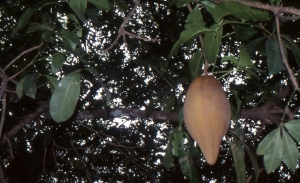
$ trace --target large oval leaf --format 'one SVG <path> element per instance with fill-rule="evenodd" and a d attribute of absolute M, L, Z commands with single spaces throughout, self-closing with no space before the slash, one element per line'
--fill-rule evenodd
<path fill-rule="evenodd" d="M 80 92 L 80 73 L 77 71 L 71 73 L 66 76 L 59 82 L 52 95 L 50 102 L 50 114 L 54 121 L 58 122 L 62 122 L 70 118 L 73 113 L 75 109 L 76 105 Z"/>

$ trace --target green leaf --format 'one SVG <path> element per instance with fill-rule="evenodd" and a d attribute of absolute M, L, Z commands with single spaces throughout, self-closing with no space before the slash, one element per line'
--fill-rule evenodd
<path fill-rule="evenodd" d="M 80 40 L 77 34 L 72 32 L 66 31 L 61 31 L 56 34 L 62 37 L 67 37 L 71 39 L 72 41 L 78 44 L 80 43 Z"/>
<path fill-rule="evenodd" d="M 259 9 L 253 9 L 249 6 L 236 2 L 221 2 L 216 5 L 213 15 L 214 15 L 215 22 L 219 22 L 223 17 L 228 16 L 233 16 L 238 19 L 239 19 L 243 22 L 250 21 L 261 21 L 259 22 L 267 21 L 269 17 L 269 15 L 267 11 L 257 10 Z"/>
<path fill-rule="evenodd" d="M 53 56 L 52 60 L 51 69 L 53 73 L 55 73 L 59 71 L 62 67 L 65 60 L 65 58 L 63 54 L 58 54 L 54 56 Z"/>
<path fill-rule="evenodd" d="M 256 180 L 257 181 L 259 177 L 259 167 L 256 156 L 254 154 L 250 149 L 245 143 L 243 143 L 245 151 L 246 151 L 249 157 L 251 162 L 254 169 L 254 173 Z"/>
<path fill-rule="evenodd" d="M 173 138 L 170 138 L 169 141 L 168 145 L 165 151 L 165 154 L 163 158 L 163 163 L 166 168 L 171 168 L 171 167 L 175 166 L 173 162 L 172 151 L 173 148 L 171 139 Z"/>
<path fill-rule="evenodd" d="M 210 14 L 213 15 L 214 13 L 214 9 L 215 11 L 216 4 L 210 1 L 201 1 L 201 3 Z"/>
<path fill-rule="evenodd" d="M 191 80 L 194 80 L 197 76 L 201 76 L 203 71 L 202 72 L 202 67 L 204 63 L 204 58 L 202 56 L 202 51 L 199 51 L 195 53 L 192 57 L 189 62 L 189 66 L 190 76 Z"/>
<path fill-rule="evenodd" d="M 50 102 L 50 114 L 54 121 L 58 122 L 62 122 L 70 118 L 74 112 L 78 99 L 80 92 L 80 78 L 81 80 L 80 73 L 77 71 L 71 73 L 66 76 L 60 81 L 52 94 L 52 96 Z"/>
<path fill-rule="evenodd" d="M 169 6 L 171 6 L 175 4 L 176 4 L 178 8 L 182 7 L 184 5 L 193 1 L 194 0 L 173 0 L 171 1 Z"/>
<path fill-rule="evenodd" d="M 284 69 L 283 62 L 282 64 L 282 59 L 279 47 L 278 42 L 273 36 L 266 41 L 266 45 L 267 61 L 267 68 L 268 66 L 269 75 L 277 74 L 278 73 L 282 70 Z"/>
<path fill-rule="evenodd" d="M 239 25 L 237 24 L 233 27 L 235 27 L 235 33 L 237 42 L 238 41 L 244 41 L 249 39 L 258 32 L 252 27 L 244 25 Z"/>
<path fill-rule="evenodd" d="M 245 48 L 249 55 L 251 55 L 255 52 L 265 39 L 265 37 L 259 37 L 261 38 L 257 38 L 252 41 L 245 46 Z"/>
<path fill-rule="evenodd" d="M 282 154 L 283 149 L 282 148 L 282 142 L 280 132 L 280 128 L 277 128 L 267 135 L 260 143 L 257 149 L 257 154 L 262 155 L 264 155 L 264 162 L 266 171 L 269 173 L 276 169 L 280 165 L 282 158 L 283 155 Z"/>
<path fill-rule="evenodd" d="M 241 44 L 240 49 L 240 54 L 239 63 L 239 67 L 237 68 L 242 67 L 246 67 L 255 68 L 255 67 L 251 60 L 249 55 L 244 47 Z"/>
<path fill-rule="evenodd" d="M 175 130 L 177 131 L 174 131 L 173 135 L 174 139 L 173 144 L 173 155 L 175 156 L 179 156 L 179 147 L 181 147 L 181 144 L 180 146 L 182 139 L 182 135 L 180 131 L 179 130 Z"/>
<path fill-rule="evenodd" d="M 68 51 L 75 51 L 76 47 L 77 44 L 71 39 L 69 37 L 65 36 L 61 36 L 61 38 L 62 38 L 64 43 L 66 44 L 65 49 Z"/>
<path fill-rule="evenodd" d="M 37 4 L 32 6 L 29 8 L 23 13 L 18 21 L 18 23 L 14 30 L 12 34 L 12 37 L 14 37 L 18 30 L 22 29 L 23 28 L 28 24 L 30 20 L 32 15 L 45 6 L 46 6 L 50 4 L 55 4 L 59 5 L 58 4 L 57 2 L 46 1 L 41 2 L 43 3 L 37 3 Z"/>
<path fill-rule="evenodd" d="M 186 24 L 185 25 L 185 29 L 191 29 L 196 26 L 199 26 L 204 27 L 205 25 L 205 21 L 204 23 L 202 15 L 198 6 L 195 6 L 195 7 L 190 13 L 187 18 Z"/>
<path fill-rule="evenodd" d="M 282 137 L 283 153 L 283 157 L 284 161 L 287 166 L 288 167 L 293 171 L 295 171 L 297 163 L 297 161 L 299 158 L 299 152 L 297 146 L 296 146 L 294 141 L 290 136 L 285 130 L 282 130 Z"/>
<path fill-rule="evenodd" d="M 299 67 L 300 67 L 300 51 L 299 46 L 295 43 L 291 37 L 285 34 L 281 34 L 281 36 L 286 44 L 288 45 L 288 47 L 292 52 L 297 62 Z"/>
<path fill-rule="evenodd" d="M 232 90 L 233 93 L 236 100 L 236 104 L 237 108 L 236 106 L 237 114 L 238 114 L 240 110 L 242 103 L 243 102 L 239 99 L 238 92 L 239 91 Z"/>
<path fill-rule="evenodd" d="M 26 94 L 30 97 L 34 99 L 35 99 L 36 91 L 37 90 L 36 83 L 36 78 L 38 74 L 39 73 L 32 73 L 34 74 L 30 74 L 26 76 L 23 84 L 24 88 L 24 90 L 25 94 Z"/>
<path fill-rule="evenodd" d="M 186 30 L 185 30 L 181 33 L 179 38 L 173 46 L 171 51 L 168 57 L 169 59 L 179 48 L 180 47 L 184 44 L 191 40 L 192 40 L 197 37 L 197 36 L 206 32 L 209 32 L 213 30 L 207 29 L 207 28 L 203 26 L 197 26 L 190 29 Z"/>
<path fill-rule="evenodd" d="M 229 141 L 230 148 L 233 156 L 235 167 L 237 178 L 237 182 L 242 183 L 246 182 L 246 169 L 244 159 L 244 149 L 242 148 L 242 144 L 240 140 L 234 134 L 233 137 L 233 141 Z"/>
<path fill-rule="evenodd" d="M 232 64 L 236 67 L 238 67 L 239 63 L 239 60 L 234 56 L 225 56 L 227 57 L 222 57 L 221 62 L 228 61 L 228 60 L 232 62 Z"/>
<path fill-rule="evenodd" d="M 45 24 L 31 23 L 28 29 L 27 30 L 26 34 L 27 32 L 27 34 L 32 32 L 43 31 L 47 31 L 52 33 L 53 30 L 52 27 L 48 26 L 50 25 Z"/>
<path fill-rule="evenodd" d="M 58 81 L 56 77 L 48 75 L 44 75 L 47 79 L 49 82 L 51 89 L 55 89 L 57 87 L 58 83 Z"/>
<path fill-rule="evenodd" d="M 178 144 L 178 152 L 179 162 L 183 175 L 187 177 L 190 182 L 194 182 L 197 183 L 199 182 L 197 172 L 193 161 L 191 157 L 189 152 L 184 150 L 183 137 L 181 131 L 178 131 L 180 135 L 179 138 L 180 140 Z"/>
<path fill-rule="evenodd" d="M 204 55 L 206 59 L 209 63 L 215 63 L 220 51 L 220 44 L 223 31 L 223 29 L 222 27 L 218 29 L 216 24 L 214 24 L 211 28 L 212 30 L 215 29 L 217 30 L 214 32 L 208 32 L 204 35 L 203 44 L 204 45 L 203 48 Z"/>
<path fill-rule="evenodd" d="M 295 120 L 284 124 L 284 127 L 286 127 L 288 131 L 296 141 L 300 142 L 300 120 Z"/>
<path fill-rule="evenodd" d="M 175 103 L 175 99 L 174 95 L 171 94 L 171 95 L 165 98 L 164 97 L 163 104 L 163 110 L 166 114 L 170 114 L 170 111 L 171 113 L 173 106 L 174 108 Z"/>
<path fill-rule="evenodd" d="M 17 83 L 16 88 L 17 95 L 19 99 L 21 99 L 24 93 L 24 81 L 26 77 L 23 78 Z"/>
<path fill-rule="evenodd" d="M 87 0 L 70 0 L 69 5 L 70 7 L 82 22 L 84 22 L 86 18 L 85 17 L 85 13 L 87 6 Z"/>
<path fill-rule="evenodd" d="M 183 108 L 182 106 L 178 114 L 178 121 L 180 126 L 182 126 L 184 123 Z"/>
<path fill-rule="evenodd" d="M 88 2 L 92 4 L 97 8 L 100 10 L 109 10 L 111 9 L 111 5 L 109 1 L 107 0 L 87 0 Z"/>

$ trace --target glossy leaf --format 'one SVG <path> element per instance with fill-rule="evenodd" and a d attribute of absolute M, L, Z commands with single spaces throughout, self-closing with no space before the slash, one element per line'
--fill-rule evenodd
<path fill-rule="evenodd" d="M 196 26 L 199 26 L 204 27 L 206 23 L 203 20 L 203 19 L 202 15 L 198 6 L 195 6 L 195 7 L 190 13 L 187 18 L 185 26 L 186 29 L 190 29 Z"/>
<path fill-rule="evenodd" d="M 282 141 L 280 133 L 280 128 L 277 128 L 267 135 L 259 145 L 257 149 L 257 154 L 262 155 L 264 155 L 264 162 L 266 171 L 269 173 L 276 169 L 280 165 L 282 158 L 282 150 L 283 152 L 282 145 Z"/>
<path fill-rule="evenodd" d="M 87 0 L 70 0 L 69 5 L 70 7 L 79 18 L 80 19 L 84 22 L 85 20 L 85 13 L 87 6 Z"/>
<path fill-rule="evenodd" d="M 163 104 L 163 111 L 168 114 L 170 114 L 170 113 L 172 110 L 175 104 L 175 99 L 174 95 L 171 95 L 169 96 L 165 98 L 164 97 Z"/>
<path fill-rule="evenodd" d="M 50 114 L 54 121 L 58 122 L 62 122 L 70 118 L 74 112 L 78 99 L 80 92 L 80 73 L 76 71 L 71 73 L 66 76 L 60 81 L 59 81 L 58 85 L 53 92 L 52 95 L 50 102 Z"/>
<path fill-rule="evenodd" d="M 26 94 L 30 97 L 34 99 L 35 99 L 36 91 L 37 91 L 36 82 L 36 78 L 38 74 L 39 73 L 35 73 L 27 75 L 25 79 L 23 84 L 24 88 L 24 90 L 25 94 Z"/>
<path fill-rule="evenodd" d="M 285 130 L 282 130 L 282 138 L 283 152 L 283 156 L 284 162 L 287 166 L 288 167 L 293 171 L 295 171 L 297 163 L 297 161 L 299 158 L 299 151 L 294 141 L 290 136 Z"/>
<path fill-rule="evenodd" d="M 173 148 L 172 143 L 172 142 L 169 138 L 169 142 L 167 147 L 165 151 L 165 154 L 163 158 L 163 163 L 166 168 L 170 168 L 174 166 L 175 166 L 173 162 L 173 159 L 172 154 L 173 156 L 172 150 Z"/>
<path fill-rule="evenodd" d="M 179 38 L 176 42 L 172 48 L 172 49 L 169 55 L 169 58 L 184 44 L 191 40 L 192 40 L 201 34 L 206 33 L 204 32 L 209 32 L 212 30 L 205 28 L 207 27 L 201 26 L 197 26 L 190 29 L 186 30 L 181 33 Z"/>
<path fill-rule="evenodd" d="M 204 63 L 204 59 L 202 55 L 202 51 L 199 51 L 195 53 L 190 60 L 189 63 L 190 79 L 193 80 L 198 76 L 201 76 L 203 72 L 202 68 Z"/>
<path fill-rule="evenodd" d="M 173 135 L 174 139 L 173 144 L 173 155 L 175 156 L 179 156 L 179 148 L 181 147 L 182 135 L 180 131 L 179 130 L 175 130 L 177 131 L 174 131 Z"/>
<path fill-rule="evenodd" d="M 233 137 L 233 141 L 229 141 L 230 148 L 233 156 L 235 167 L 237 178 L 237 182 L 242 183 L 246 182 L 246 169 L 244 159 L 244 149 L 242 148 L 242 144 L 240 140 L 234 134 Z"/>
<path fill-rule="evenodd" d="M 88 0 L 86 1 L 92 4 L 97 8 L 100 10 L 109 10 L 111 9 L 111 5 L 109 1 L 107 0 Z"/>
<path fill-rule="evenodd" d="M 217 29 L 216 32 L 208 32 L 204 35 L 203 44 L 204 45 L 203 49 L 204 55 L 206 59 L 209 63 L 215 63 L 218 55 L 219 55 L 220 49 L 220 45 L 223 29 L 224 28 L 218 28 L 220 29 L 215 28 L 218 26 L 216 24 L 211 27 L 211 29 L 216 29 Z"/>
<path fill-rule="evenodd" d="M 44 75 L 47 79 L 51 88 L 51 89 L 55 89 L 57 86 L 59 81 L 58 81 L 56 77 L 48 75 Z"/>
<path fill-rule="evenodd" d="M 283 62 L 282 64 L 282 59 L 279 47 L 278 42 L 275 38 L 271 37 L 266 41 L 266 45 L 267 61 L 267 65 L 270 76 L 271 75 L 279 73 L 280 71 L 284 69 Z"/>
<path fill-rule="evenodd" d="M 65 58 L 63 54 L 55 54 L 57 55 L 53 56 L 51 65 L 51 69 L 53 73 L 55 73 L 59 71 L 62 67 L 64 62 L 65 62 Z"/>
<path fill-rule="evenodd" d="M 300 50 L 299 46 L 295 43 L 291 37 L 285 34 L 281 34 L 281 36 L 286 44 L 287 44 L 288 47 L 292 52 L 298 64 L 299 67 L 300 65 Z"/>
<path fill-rule="evenodd" d="M 210 1 L 204 0 L 205 1 L 201 1 L 201 3 L 210 14 L 213 15 L 214 13 L 214 9 L 215 11 L 216 4 Z"/>
<path fill-rule="evenodd" d="M 295 120 L 284 124 L 284 127 L 286 127 L 288 131 L 292 136 L 293 138 L 299 142 L 300 142 L 300 120 Z"/>

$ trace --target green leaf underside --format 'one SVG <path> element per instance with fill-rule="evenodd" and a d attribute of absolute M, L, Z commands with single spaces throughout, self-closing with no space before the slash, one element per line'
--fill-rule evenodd
<path fill-rule="evenodd" d="M 280 71 L 284 69 L 283 62 L 282 64 L 282 59 L 279 47 L 278 42 L 275 38 L 271 37 L 266 41 L 266 45 L 267 61 L 267 65 L 270 76 L 271 75 L 279 73 Z"/>
<path fill-rule="evenodd" d="M 62 122 L 70 118 L 74 112 L 76 105 L 80 92 L 80 75 L 81 74 L 76 71 L 72 73 L 71 73 L 66 76 L 59 82 L 52 95 L 50 102 L 50 114 L 53 119 L 57 122 Z"/>
<path fill-rule="evenodd" d="M 283 156 L 284 162 L 287 166 L 287 167 L 293 171 L 295 171 L 297 163 L 297 161 L 299 158 L 299 152 L 297 147 L 294 141 L 290 136 L 285 130 L 282 130 L 282 138 L 283 152 Z"/>
<path fill-rule="evenodd" d="M 269 173 L 276 169 L 280 165 L 282 158 L 282 141 L 280 133 L 280 128 L 277 128 L 267 135 L 260 143 L 257 149 L 257 154 L 260 155 L 264 155 L 264 162 L 266 171 Z"/>

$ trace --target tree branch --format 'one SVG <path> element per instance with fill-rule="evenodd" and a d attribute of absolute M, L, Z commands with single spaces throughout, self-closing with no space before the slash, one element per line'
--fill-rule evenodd
<path fill-rule="evenodd" d="M 298 16 L 300 16 L 300 10 L 294 8 L 286 7 L 280 7 L 266 4 L 259 2 L 248 1 L 240 0 L 211 0 L 212 2 L 217 3 L 228 1 L 236 2 L 249 6 L 253 8 L 257 8 L 258 9 L 270 11 L 274 13 L 275 14 L 279 13 L 277 12 L 285 13 L 293 15 L 296 15 L 296 17 L 294 18 L 298 19 L 297 15 Z"/>
<path fill-rule="evenodd" d="M 21 121 L 16 125 L 9 131 L 4 134 L 0 142 L 0 147 L 1 147 L 12 137 L 22 129 L 25 125 L 30 123 L 31 122 L 36 118 L 42 114 L 48 107 L 48 104 L 44 103 L 42 104 L 40 104 L 36 111 L 28 115 L 28 117 Z"/>

